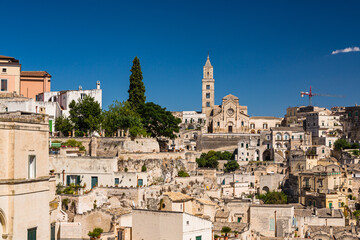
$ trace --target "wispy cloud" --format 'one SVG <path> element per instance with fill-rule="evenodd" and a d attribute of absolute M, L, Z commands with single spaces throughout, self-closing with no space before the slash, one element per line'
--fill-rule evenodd
<path fill-rule="evenodd" d="M 344 53 L 355 52 L 359 52 L 360 50 L 360 48 L 358 47 L 349 47 L 347 48 L 338 50 L 332 51 L 332 55 L 340 53 Z"/>

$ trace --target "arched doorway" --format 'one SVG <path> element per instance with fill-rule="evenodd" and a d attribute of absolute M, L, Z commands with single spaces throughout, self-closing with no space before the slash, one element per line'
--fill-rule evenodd
<path fill-rule="evenodd" d="M 2 239 L 3 236 L 6 236 L 7 232 L 6 225 L 6 220 L 5 215 L 2 209 L 0 209 L 0 238 Z"/>
<path fill-rule="evenodd" d="M 271 159 L 271 154 L 270 150 L 265 150 L 263 154 L 263 161 L 270 161 Z"/>
<path fill-rule="evenodd" d="M 265 186 L 262 188 L 262 192 L 263 191 L 267 193 L 269 192 L 269 187 Z"/>

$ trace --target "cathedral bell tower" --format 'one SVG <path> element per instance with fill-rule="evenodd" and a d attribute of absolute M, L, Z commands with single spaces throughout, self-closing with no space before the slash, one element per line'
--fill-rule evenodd
<path fill-rule="evenodd" d="M 207 60 L 203 68 L 202 90 L 202 113 L 205 113 L 207 117 L 208 116 L 210 115 L 214 107 L 214 86 L 213 69 L 213 65 L 212 67 L 209 57 L 209 53 L 207 59 Z"/>

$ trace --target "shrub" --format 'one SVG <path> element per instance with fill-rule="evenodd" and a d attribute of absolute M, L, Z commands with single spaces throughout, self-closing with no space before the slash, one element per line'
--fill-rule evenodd
<path fill-rule="evenodd" d="M 273 192 L 268 192 L 265 194 L 257 195 L 256 197 L 259 199 L 263 200 L 265 204 L 286 204 L 287 202 L 287 198 L 286 194 L 282 192 L 278 192 L 272 191 Z"/>
<path fill-rule="evenodd" d="M 101 234 L 102 232 L 103 234 L 103 229 L 99 228 L 94 228 L 93 231 L 89 231 L 88 236 L 94 238 L 99 238 Z"/>
<path fill-rule="evenodd" d="M 147 168 L 145 164 L 144 164 L 141 169 L 142 172 L 146 172 L 147 170 Z"/>
<path fill-rule="evenodd" d="M 182 170 L 181 169 L 178 173 L 178 177 L 189 177 L 189 174 L 186 172 Z"/>

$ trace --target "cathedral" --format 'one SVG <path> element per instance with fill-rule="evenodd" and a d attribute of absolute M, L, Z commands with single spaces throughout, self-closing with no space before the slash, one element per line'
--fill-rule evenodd
<path fill-rule="evenodd" d="M 249 122 L 250 118 L 247 110 L 247 106 L 241 106 L 237 97 L 231 94 L 223 97 L 221 105 L 214 105 L 215 96 L 215 92 L 214 85 L 215 81 L 213 77 L 213 67 L 210 61 L 209 54 L 207 60 L 203 69 L 202 92 L 202 113 L 206 115 L 207 133 L 249 133 Z"/>

